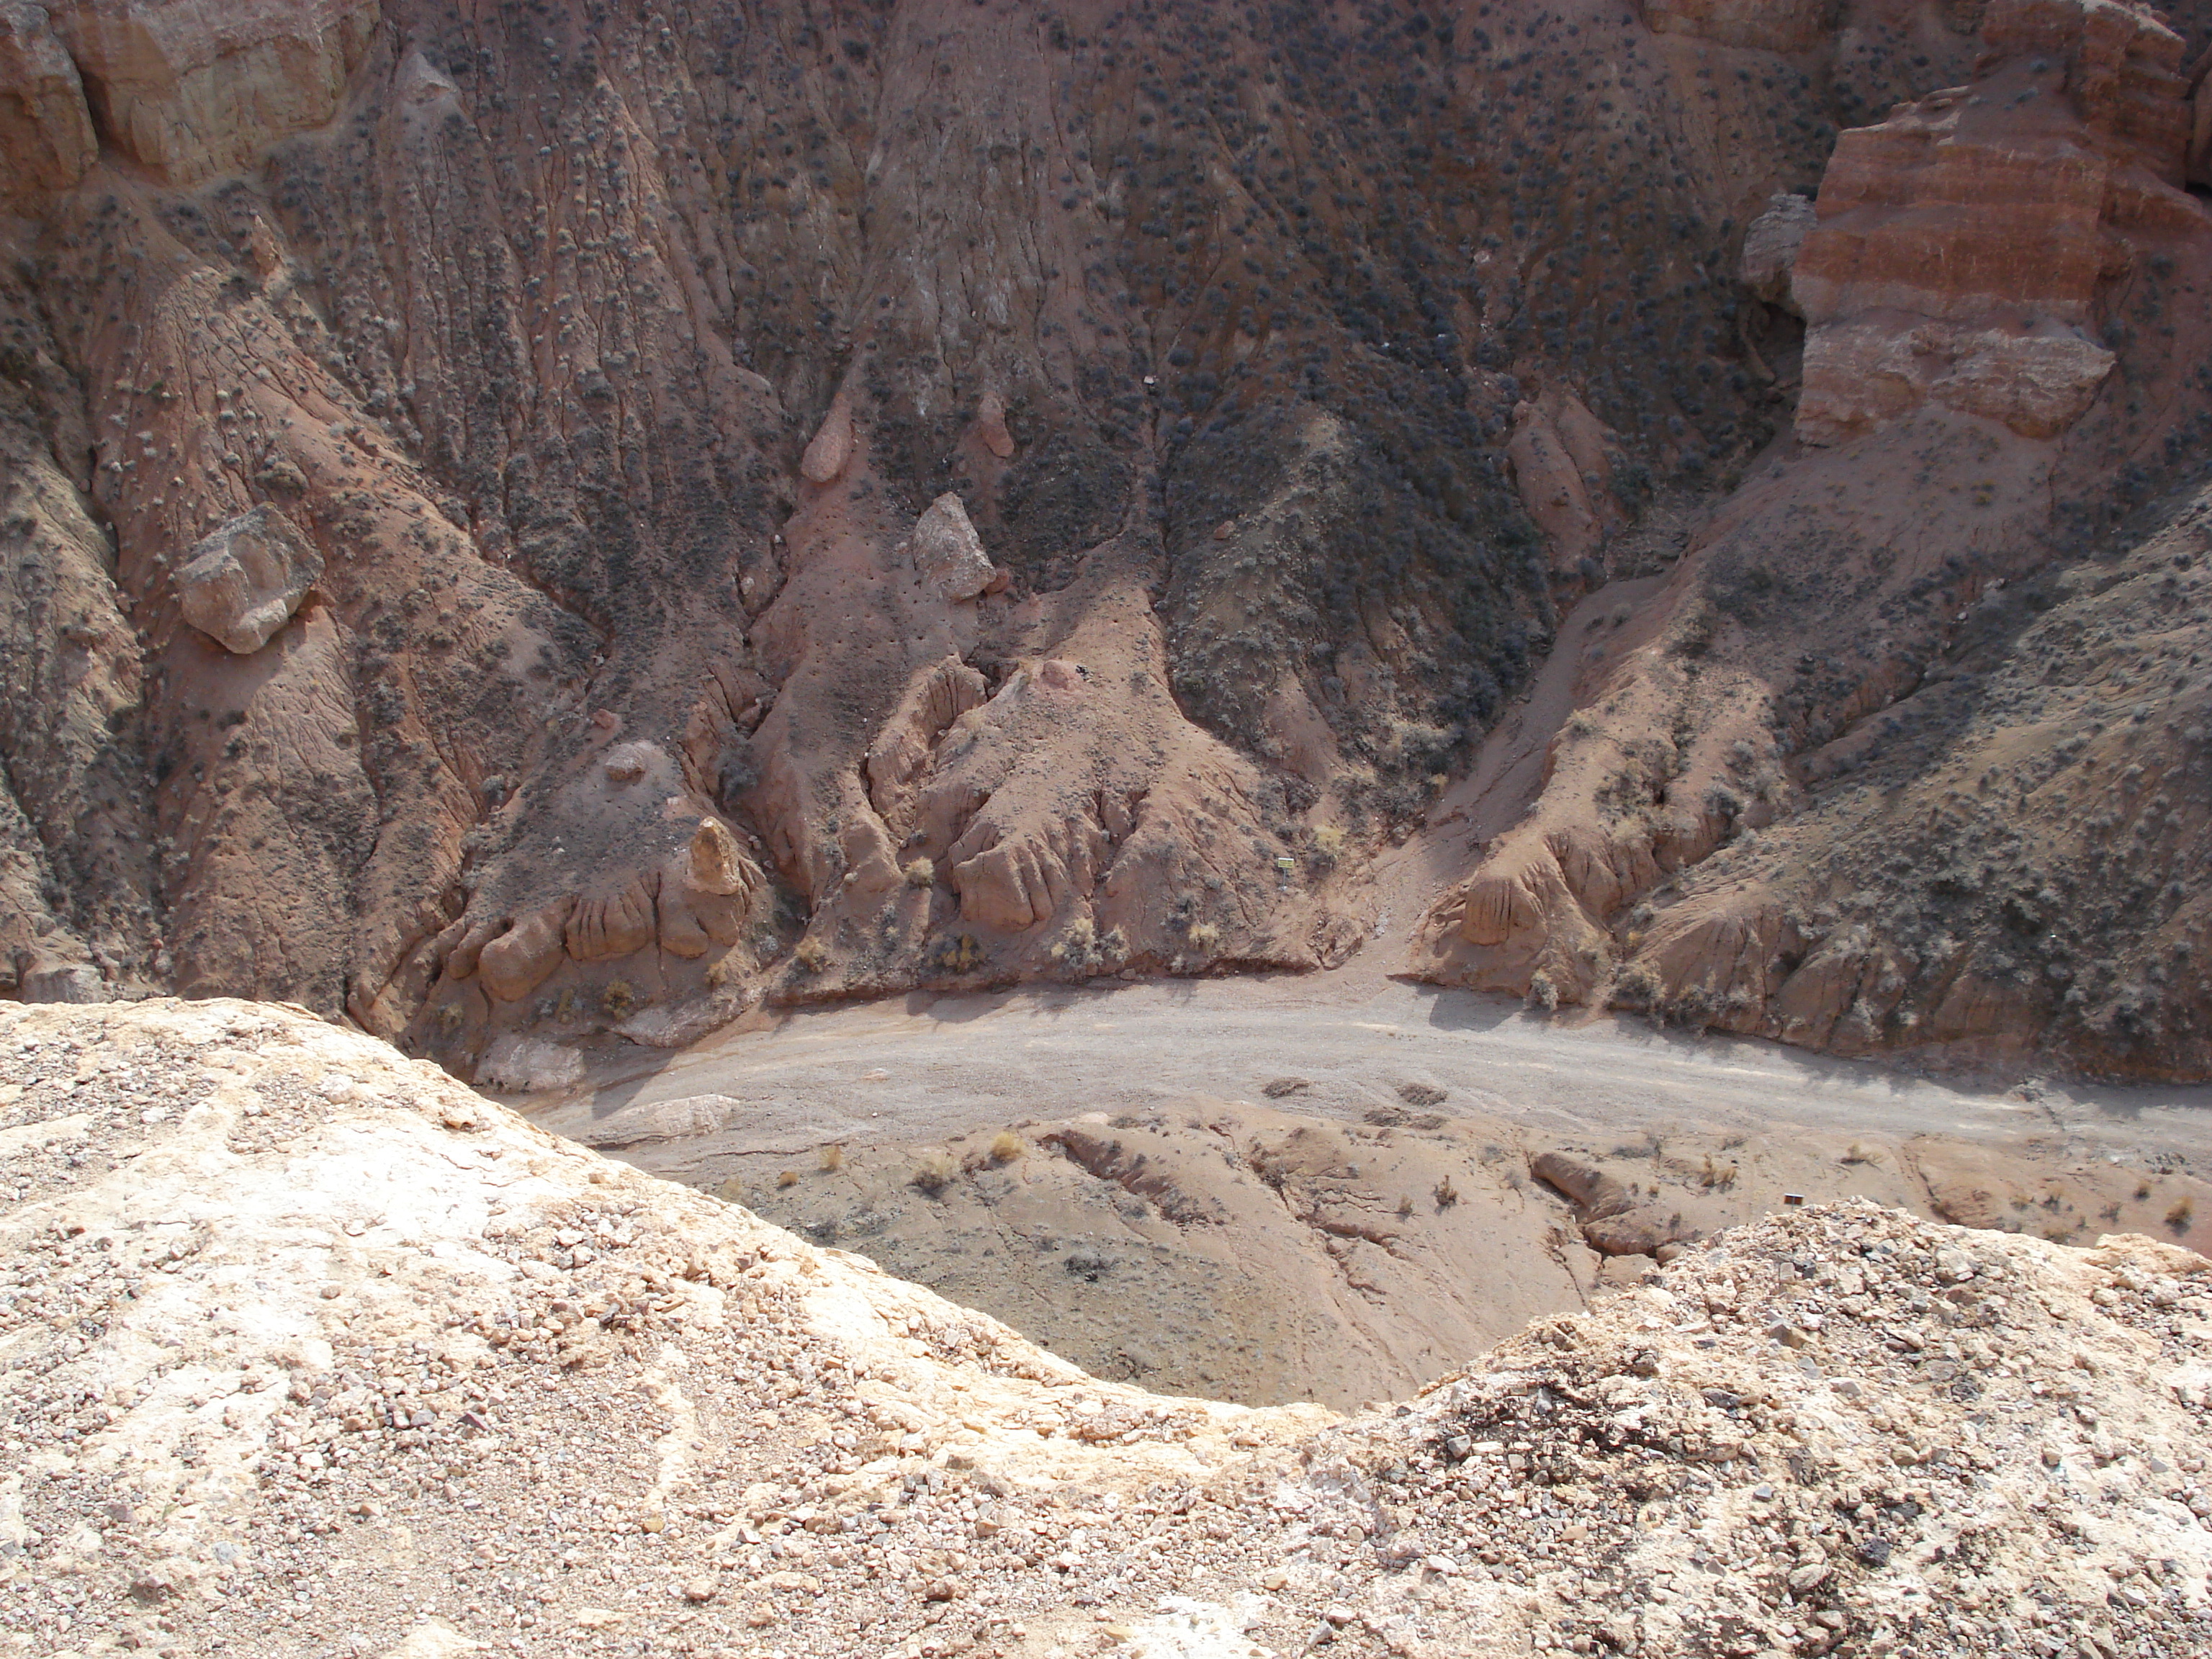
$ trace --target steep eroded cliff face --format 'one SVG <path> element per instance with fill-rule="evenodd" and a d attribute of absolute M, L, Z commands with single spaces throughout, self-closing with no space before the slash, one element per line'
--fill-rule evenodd
<path fill-rule="evenodd" d="M 2203 304 L 2212 277 L 2212 223 L 2185 184 L 2202 166 L 2192 132 L 2205 97 L 2183 37 L 2146 7 L 1992 3 L 1973 77 L 1841 137 L 1794 263 L 1789 301 L 1808 323 L 1794 434 L 1708 521 L 1637 627 L 1589 656 L 1535 805 L 1430 914 L 1414 955 L 1424 972 L 1559 1001 L 1607 1003 L 1853 1053 L 1937 1048 L 2015 1060 L 2035 1053 L 2142 1076 L 2205 1073 L 2203 830 L 2212 779 L 2203 743 Z"/>
<path fill-rule="evenodd" d="M 1590 589 L 1674 566 L 1679 534 L 1725 498 L 1646 618 L 1721 644 L 1620 669 L 1637 720 L 1726 757 L 1747 732 L 1775 813 L 1820 805 L 1797 759 L 1904 693 L 1919 635 L 1883 605 L 1942 606 L 2074 553 L 2052 498 L 2104 503 L 2103 471 L 2175 465 L 2198 407 L 2182 301 L 2199 244 L 2187 40 L 2136 9 L 2109 5 L 1117 7 L 937 3 L 538 7 L 396 1 L 375 6 L 18 5 L 0 16 L 0 135 L 13 161 L 0 367 L 9 571 L 0 977 L 23 996 L 230 991 L 339 1010 L 467 1073 L 500 1045 L 607 1030 L 672 1043 L 754 1001 L 1011 980 L 1338 962 L 1369 932 L 1366 854 L 1419 823 Z M 1698 808 L 1687 830 L 1649 810 L 1597 860 L 1619 873 L 1493 928 L 1458 894 L 1415 953 L 1420 972 L 1595 999 L 1639 949 L 1626 917 L 1664 871 L 1704 860 L 1733 820 Z M 1778 192 L 1820 192 L 1796 289 L 1742 280 L 1745 234 Z M 2005 284 L 2061 232 L 2088 248 L 2062 296 Z M 1564 768 L 1515 847 L 1597 817 Z M 1990 245 L 1957 305 L 1911 286 L 1978 235 Z M 1801 597 L 1781 554 L 1727 551 L 1795 538 L 1833 596 Z M 1816 617 L 1837 690 L 1794 665 Z M 1707 970 L 1650 957 L 1668 995 Z"/>

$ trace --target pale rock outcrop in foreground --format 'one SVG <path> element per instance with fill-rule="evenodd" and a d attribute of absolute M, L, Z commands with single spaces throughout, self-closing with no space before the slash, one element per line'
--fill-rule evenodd
<path fill-rule="evenodd" d="M 1840 1204 L 1741 1228 L 1588 1314 L 1547 1321 L 1388 1414 L 1338 1422 L 1312 1407 L 1249 1410 L 1103 1384 L 934 1295 L 537 1131 L 427 1066 L 281 1006 L 159 1002 L 0 1010 L 0 1652 L 87 1655 L 137 1646 L 177 1654 L 554 1652 L 610 1640 L 674 1653 L 1281 1654 L 1332 1641 L 1401 1656 L 1538 1650 L 1702 1654 L 2178 1654 L 2205 1647 L 2212 1532 L 2203 1456 L 2212 1383 L 2205 1261 L 2136 1237 L 2079 1250 Z"/>

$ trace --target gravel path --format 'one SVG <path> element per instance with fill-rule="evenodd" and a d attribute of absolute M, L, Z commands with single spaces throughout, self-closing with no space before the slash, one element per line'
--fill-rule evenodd
<path fill-rule="evenodd" d="M 1196 1095 L 1257 1102 L 1269 1080 L 1301 1077 L 1311 1085 L 1280 1106 L 1349 1120 L 1415 1082 L 1446 1091 L 1444 1110 L 1494 1112 L 1560 1135 L 1635 1135 L 1647 1131 L 1770 1130 L 1783 1124 L 1851 1133 L 1942 1133 L 2056 1158 L 2172 1155 L 2197 1164 L 2212 1156 L 2212 1088 L 2027 1083 L 2006 1091 L 1930 1079 L 1753 1041 L 1661 1031 L 1635 1020 L 1605 1018 L 1574 1027 L 1528 1014 L 1508 1000 L 1384 980 L 1364 983 L 1328 977 L 1189 981 L 962 996 L 927 996 L 791 1013 L 763 1029 L 724 1033 L 672 1055 L 627 1051 L 605 1058 L 580 1087 L 526 1105 L 544 1127 L 584 1139 L 619 1110 L 640 1114 L 709 1096 L 727 1123 L 716 1133 L 655 1150 L 654 1169 L 680 1177 L 686 1162 L 747 1152 L 792 1152 L 832 1140 L 946 1137 L 1031 1116 L 1132 1109 Z"/>

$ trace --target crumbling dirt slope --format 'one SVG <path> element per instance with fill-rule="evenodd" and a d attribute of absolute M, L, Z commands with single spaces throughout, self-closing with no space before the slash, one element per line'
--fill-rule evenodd
<path fill-rule="evenodd" d="M 1091 1379 L 990 1321 L 718 1202 L 559 1143 L 380 1044 L 277 1006 L 160 1002 L 0 1012 L 0 1123 L 11 1185 L 1 1215 L 0 1642 L 23 1654 L 549 1653 L 610 1640 L 690 1653 L 1239 1654 L 1334 1644 L 1415 1656 L 1498 1649 L 1650 1654 L 2176 1655 L 2206 1644 L 2212 1515 L 2204 1454 L 2212 1377 L 2203 1260 L 2135 1236 L 2081 1248 L 1926 1223 L 1860 1201 L 1791 1212 L 1723 1233 L 1634 1290 L 1535 1325 L 1398 1407 L 1343 1420 L 1312 1407 L 1249 1411 Z"/>

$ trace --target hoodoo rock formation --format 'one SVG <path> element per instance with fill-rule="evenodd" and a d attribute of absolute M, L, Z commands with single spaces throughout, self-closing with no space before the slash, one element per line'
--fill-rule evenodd
<path fill-rule="evenodd" d="M 1380 943 L 1373 860 L 1429 821 L 1571 620 L 1590 645 L 1540 793 L 1488 828 L 1411 943 L 1413 972 L 1571 1004 L 1609 1001 L 1846 1049 L 1977 1044 L 2146 1074 L 2206 1072 L 2194 489 L 2203 422 L 2207 12 L 2087 0 L 1642 1 L 1329 9 L 909 0 L 848 10 L 738 3 L 527 8 L 495 0 L 60 0 L 0 12 L 0 994 L 40 999 L 232 993 L 301 1001 L 473 1075 L 495 1051 L 555 1056 L 600 1032 L 672 1043 L 755 1006 L 934 986 L 1328 965 Z"/>

